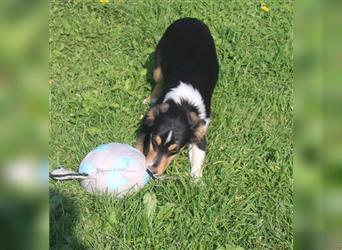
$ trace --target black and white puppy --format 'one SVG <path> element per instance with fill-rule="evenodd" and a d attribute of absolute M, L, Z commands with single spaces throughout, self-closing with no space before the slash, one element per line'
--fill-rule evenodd
<path fill-rule="evenodd" d="M 198 178 L 202 176 L 202 167 L 204 162 L 206 146 L 205 136 L 210 120 L 212 94 L 218 78 L 219 67 L 214 42 L 208 27 L 202 21 L 192 18 L 183 18 L 176 21 L 169 26 L 158 44 L 155 53 L 155 66 L 153 72 L 153 78 L 156 84 L 152 92 L 151 101 L 156 105 L 151 108 L 145 117 L 138 133 L 136 147 L 146 155 L 148 167 L 154 174 L 159 175 L 163 173 L 174 157 L 185 145 L 190 144 L 189 158 L 191 165 L 191 176 Z"/>

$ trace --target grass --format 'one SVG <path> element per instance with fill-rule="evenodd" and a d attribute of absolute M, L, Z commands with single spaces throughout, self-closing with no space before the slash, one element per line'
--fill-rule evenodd
<path fill-rule="evenodd" d="M 190 171 L 186 149 L 181 153 L 168 170 L 168 175 L 180 176 L 177 180 L 151 182 L 140 192 L 120 200 L 104 196 L 96 196 L 86 193 L 77 182 L 50 183 L 50 248 L 55 249 L 267 249 L 292 249 L 292 117 L 293 70 L 292 61 L 292 35 L 293 1 L 266 1 L 269 12 L 261 10 L 262 1 L 238 0 L 187 1 L 180 0 L 164 1 L 112 0 L 107 4 L 102 4 L 97 1 L 84 0 L 52 1 L 50 5 L 50 163 L 52 169 L 60 164 L 76 170 L 83 157 L 97 145 L 109 142 L 120 142 L 133 144 L 140 116 L 148 110 L 148 106 L 141 104 L 150 92 L 151 53 L 166 27 L 177 18 L 188 16 L 200 18 L 210 27 L 216 43 L 220 66 L 220 79 L 214 94 L 212 107 L 213 113 L 208 135 L 208 151 L 202 184 L 194 184 L 185 175 Z M 153 217 L 147 217 L 147 205 L 156 204 L 149 211 Z M 152 200 L 151 204 L 144 203 L 144 198 Z"/>

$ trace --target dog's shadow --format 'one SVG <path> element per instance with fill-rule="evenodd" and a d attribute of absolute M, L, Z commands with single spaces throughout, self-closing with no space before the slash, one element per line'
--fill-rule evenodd
<path fill-rule="evenodd" d="M 147 71 L 146 76 L 146 82 L 150 85 L 151 89 L 150 94 L 152 90 L 155 85 L 155 83 L 153 79 L 153 71 L 155 63 L 155 52 L 153 52 L 149 54 L 146 61 L 145 62 L 144 67 L 145 67 Z"/>
<path fill-rule="evenodd" d="M 71 197 L 68 197 L 56 189 L 49 189 L 49 209 L 50 207 L 49 216 L 49 220 L 50 224 L 49 228 L 50 232 L 50 239 L 49 243 L 50 249 L 87 249 L 77 238 L 75 234 L 75 226 L 79 221 L 80 214 L 81 210 L 80 208 Z"/>
<path fill-rule="evenodd" d="M 143 66 L 147 71 L 145 78 L 146 83 L 150 85 L 150 91 L 148 97 L 149 98 L 155 85 L 155 83 L 153 79 L 153 73 L 155 62 L 155 52 L 153 52 L 149 54 Z M 141 132 L 145 130 L 146 128 L 144 125 L 146 117 L 146 115 L 138 122 L 137 126 L 137 130 L 136 128 L 135 133 L 136 136 Z M 154 105 L 150 103 L 149 104 L 148 108 L 146 111 L 152 107 Z"/>

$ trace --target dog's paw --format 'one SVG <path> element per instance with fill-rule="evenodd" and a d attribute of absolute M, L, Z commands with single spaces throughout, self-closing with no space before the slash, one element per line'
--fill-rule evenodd
<path fill-rule="evenodd" d="M 201 170 L 197 170 L 199 171 L 192 171 L 191 170 L 190 175 L 195 182 L 199 182 L 201 180 L 203 175 Z"/>

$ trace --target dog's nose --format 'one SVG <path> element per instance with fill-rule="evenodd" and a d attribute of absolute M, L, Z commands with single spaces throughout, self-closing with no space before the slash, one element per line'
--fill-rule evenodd
<path fill-rule="evenodd" d="M 149 163 L 148 168 L 151 173 L 155 174 L 159 171 L 157 170 L 158 164 L 154 163 L 153 163 L 151 164 L 150 165 Z"/>
<path fill-rule="evenodd" d="M 149 168 L 148 166 L 148 170 L 153 174 L 156 174 L 157 173 L 157 169 L 154 167 L 150 166 Z"/>
<path fill-rule="evenodd" d="M 147 167 L 152 171 L 155 167 L 155 163 L 151 162 L 153 163 L 147 163 Z"/>

